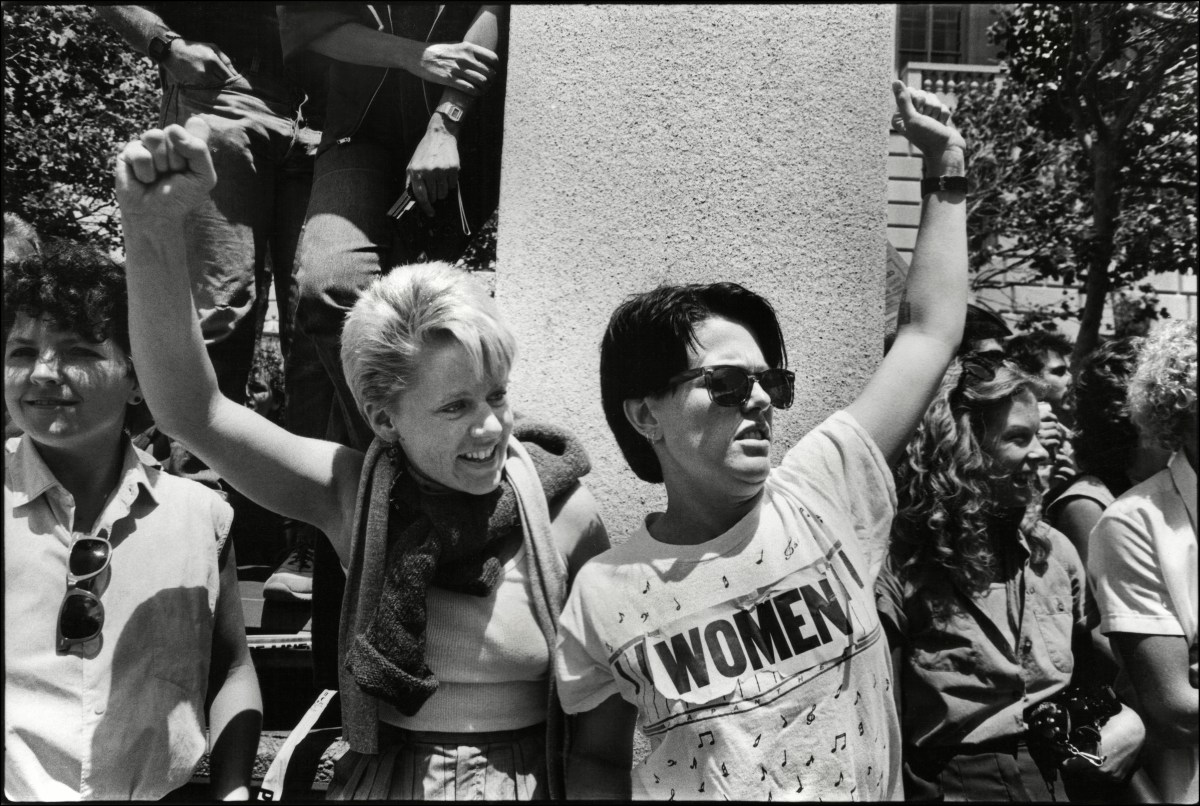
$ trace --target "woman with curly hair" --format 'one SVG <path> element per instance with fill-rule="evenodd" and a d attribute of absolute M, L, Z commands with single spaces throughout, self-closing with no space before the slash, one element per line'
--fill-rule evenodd
<path fill-rule="evenodd" d="M 1091 535 L 1088 567 L 1093 576 L 1103 632 L 1108 635 L 1147 723 L 1148 749 L 1145 766 L 1166 800 L 1172 802 L 1197 802 L 1200 764 L 1197 677 L 1197 390 L 1196 322 L 1175 322 L 1162 326 L 1148 337 L 1140 351 L 1129 394 L 1132 417 L 1145 436 L 1174 452 L 1167 467 L 1121 496 L 1105 512 Z"/>
<path fill-rule="evenodd" d="M 1051 800 L 1054 791 L 1025 746 L 1026 712 L 1069 685 L 1075 664 L 1071 641 L 1076 630 L 1086 635 L 1084 569 L 1067 538 L 1038 520 L 1038 469 L 1048 454 L 1038 441 L 1040 380 L 1008 362 L 997 364 L 969 354 L 952 365 L 896 472 L 898 505 L 890 554 L 876 584 L 877 606 L 891 645 L 899 686 L 906 797 L 913 799 Z M 1093 777 L 1120 780 L 1129 772 L 1141 741 L 1141 725 L 1135 714 L 1125 708 L 1103 728 L 1102 747 L 1108 758 Z"/>
<path fill-rule="evenodd" d="M 142 392 L 131 361 L 125 279 L 121 268 L 93 248 L 69 244 L 4 266 L 5 404 L 24 435 L 6 441 L 4 502 L 5 798 L 14 800 L 157 799 L 188 783 L 211 738 L 212 795 L 247 798 L 261 717 L 260 691 L 246 641 L 229 530 L 233 512 L 216 493 L 194 482 L 167 475 L 151 457 L 134 448 L 125 430 L 133 419 L 146 416 Z"/>
<path fill-rule="evenodd" d="M 1078 375 L 1068 394 L 1071 399 L 1069 406 L 1075 413 L 1074 458 L 1079 475 L 1043 508 L 1047 522 L 1067 536 L 1086 566 L 1088 537 L 1106 508 L 1130 487 L 1152 475 L 1166 464 L 1167 453 L 1153 444 L 1143 444 L 1129 414 L 1127 397 L 1129 382 L 1135 367 L 1140 338 L 1127 337 L 1108 341 L 1098 347 L 1084 359 Z"/>

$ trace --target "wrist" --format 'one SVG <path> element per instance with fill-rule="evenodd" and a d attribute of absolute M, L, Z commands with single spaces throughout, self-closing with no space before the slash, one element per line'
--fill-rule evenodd
<path fill-rule="evenodd" d="M 153 35 L 147 45 L 147 54 L 156 64 L 163 65 L 169 58 L 176 42 L 181 39 L 180 35 L 167 29 Z"/>
<path fill-rule="evenodd" d="M 959 145 L 948 145 L 940 153 L 926 155 L 923 162 L 924 168 L 924 175 L 928 177 L 949 176 L 962 176 L 966 174 L 966 159 L 964 146 Z"/>
<path fill-rule="evenodd" d="M 425 43 L 410 40 L 397 36 L 393 53 L 393 61 L 392 68 L 399 69 L 414 75 L 419 75 L 419 69 L 425 49 Z"/>
<path fill-rule="evenodd" d="M 464 111 L 462 107 L 452 103 L 444 103 L 439 105 L 431 115 L 426 130 L 432 132 L 445 133 L 456 137 L 461 129 Z"/>
<path fill-rule="evenodd" d="M 427 134 L 444 135 L 457 139 L 460 129 L 460 125 L 444 119 L 442 115 L 434 113 L 431 117 L 427 127 Z"/>

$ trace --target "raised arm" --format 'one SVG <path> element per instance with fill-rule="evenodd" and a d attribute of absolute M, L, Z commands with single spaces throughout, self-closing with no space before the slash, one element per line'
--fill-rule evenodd
<path fill-rule="evenodd" d="M 897 460 L 924 413 L 961 340 L 967 300 L 967 254 L 965 193 L 942 190 L 926 196 L 905 293 L 899 312 L 899 327 L 895 343 L 861 394 L 847 409 L 869 433 L 891 463 Z M 907 139 L 923 153 L 926 178 L 965 175 L 964 140 L 949 124 L 949 113 L 932 94 L 906 87 L 901 81 L 892 82 L 898 110 L 897 119 Z"/>
<path fill-rule="evenodd" d="M 268 509 L 313 524 L 327 534 L 343 562 L 348 561 L 346 525 L 352 516 L 362 454 L 332 443 L 298 437 L 221 395 L 205 349 L 190 291 L 183 226 L 184 216 L 209 193 L 216 180 L 207 146 L 208 127 L 198 118 L 190 119 L 187 130 L 177 125 L 149 131 L 123 149 L 116 162 L 116 195 L 121 208 L 125 242 L 133 359 L 142 389 L 160 428 L 177 438 L 242 493 Z"/>

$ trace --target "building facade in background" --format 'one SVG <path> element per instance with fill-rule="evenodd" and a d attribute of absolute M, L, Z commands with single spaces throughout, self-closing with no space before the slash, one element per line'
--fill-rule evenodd
<path fill-rule="evenodd" d="M 897 6 L 894 61 L 898 76 L 909 85 L 936 92 L 953 105 L 957 94 L 981 83 L 1003 81 L 998 55 L 1000 48 L 988 43 L 987 28 L 997 20 L 997 4 L 902 4 Z M 905 265 L 911 256 L 920 215 L 921 159 L 898 132 L 889 134 L 888 181 L 888 241 Z M 1037 305 L 1057 305 L 1065 300 L 1077 308 L 1083 304 L 1082 286 L 1048 282 L 999 289 L 984 289 L 977 294 L 977 301 L 999 312 L 1014 322 L 1020 318 L 1020 313 Z M 1159 298 L 1159 307 L 1166 309 L 1172 318 L 1197 319 L 1197 276 L 1166 273 L 1146 278 Z M 1060 329 L 1073 338 L 1078 324 L 1070 320 L 1060 323 Z M 1112 330 L 1112 311 L 1109 303 L 1104 330 Z"/>

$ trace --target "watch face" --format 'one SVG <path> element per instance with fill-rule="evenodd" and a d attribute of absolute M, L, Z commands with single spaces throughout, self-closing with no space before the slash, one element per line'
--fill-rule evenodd
<path fill-rule="evenodd" d="M 449 119 L 454 122 L 458 122 L 462 119 L 463 111 L 461 107 L 451 104 L 445 113 L 448 118 Z"/>

